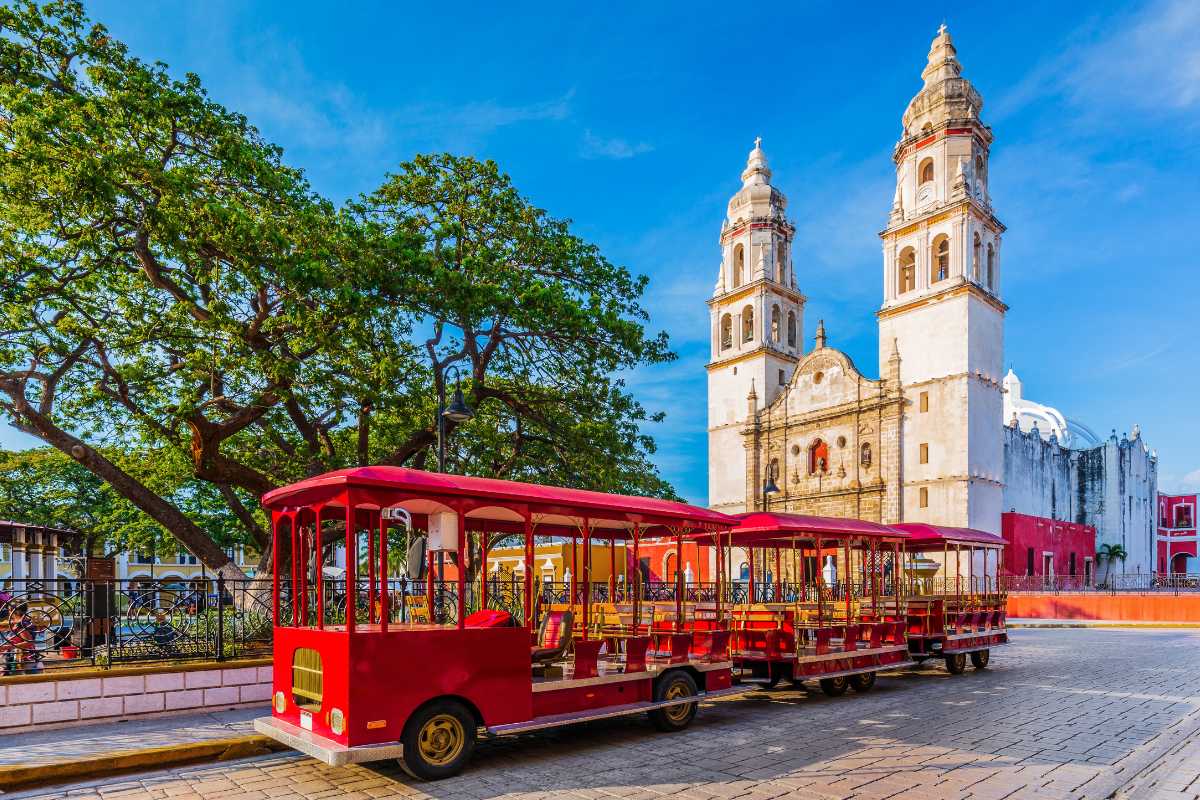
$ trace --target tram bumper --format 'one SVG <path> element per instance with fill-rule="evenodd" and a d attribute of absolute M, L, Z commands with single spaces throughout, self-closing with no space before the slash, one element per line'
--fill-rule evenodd
<path fill-rule="evenodd" d="M 254 727 L 257 732 L 273 739 L 288 747 L 317 759 L 331 766 L 342 766 L 347 764 L 401 758 L 404 749 L 399 742 L 367 745 L 348 746 L 273 717 L 261 717 L 254 720 Z"/>

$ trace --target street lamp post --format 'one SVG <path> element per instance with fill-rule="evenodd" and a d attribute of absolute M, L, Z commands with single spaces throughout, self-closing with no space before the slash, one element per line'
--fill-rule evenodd
<path fill-rule="evenodd" d="M 438 434 L 438 472 L 442 473 L 446 472 L 446 420 L 460 423 L 469 420 L 474 416 L 473 410 L 466 404 L 461 387 L 461 375 L 457 366 L 451 365 L 446 372 L 447 379 L 452 373 L 457 387 L 448 407 L 446 403 L 445 379 L 438 384 L 437 430 Z M 437 562 L 439 582 L 444 580 L 444 553 L 438 550 Z M 459 570 L 465 565 L 465 554 L 459 553 Z"/>
<path fill-rule="evenodd" d="M 466 404 L 461 387 L 461 375 L 457 366 L 451 365 L 447 371 L 447 378 L 452 372 L 456 383 L 455 391 L 449 406 L 446 405 L 445 388 L 445 380 L 439 383 L 438 390 L 438 407 L 437 414 L 438 436 L 438 472 L 445 472 L 446 446 L 446 420 L 460 423 L 469 420 L 474 416 L 473 410 Z"/>

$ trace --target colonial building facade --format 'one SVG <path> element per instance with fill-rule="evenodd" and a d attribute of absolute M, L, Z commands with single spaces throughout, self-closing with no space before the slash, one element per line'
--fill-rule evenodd
<path fill-rule="evenodd" d="M 1034 448 L 1013 446 L 1022 429 L 1009 427 L 1016 406 L 1006 402 L 1003 369 L 1004 320 L 1002 242 L 1005 228 L 994 212 L 988 186 L 992 130 L 982 121 L 983 97 L 964 76 L 951 38 L 943 25 L 934 39 L 922 75 L 923 85 L 902 115 L 902 136 L 892 152 L 897 182 L 882 239 L 878 380 L 865 376 L 845 353 L 830 346 L 823 322 L 818 324 L 813 348 L 805 353 L 801 334 L 805 300 L 792 267 L 791 247 L 795 227 L 785 218 L 786 198 L 771 182 L 772 175 L 759 140 L 749 155 L 741 189 L 731 199 L 721 233 L 722 260 L 710 307 L 712 348 L 708 369 L 709 449 L 709 503 L 715 509 L 730 512 L 770 509 L 861 518 L 881 522 L 917 521 L 1002 532 L 1002 514 L 1015 512 L 1095 526 L 1099 540 L 1125 543 L 1126 529 L 1138 553 L 1153 540 L 1152 526 L 1141 532 L 1141 505 L 1152 514 L 1156 475 L 1151 455 L 1125 479 L 1119 464 L 1107 471 L 1122 478 L 1112 487 L 1077 467 L 1062 510 L 1014 504 L 1006 480 L 1025 473 L 1021 459 Z M 1102 516 L 1124 507 L 1140 509 L 1132 522 L 1108 525 Z M 1026 401 L 1018 406 L 1023 419 L 1048 408 Z M 1075 464 L 1096 460 L 1080 454 Z"/>

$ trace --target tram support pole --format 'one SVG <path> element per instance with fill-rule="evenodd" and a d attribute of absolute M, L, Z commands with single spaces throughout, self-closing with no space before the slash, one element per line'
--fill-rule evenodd
<path fill-rule="evenodd" d="M 368 519 L 367 530 L 367 541 L 368 599 L 368 607 L 367 624 L 375 623 L 376 574 L 376 567 L 374 526 L 370 524 L 370 519 Z M 318 543 L 320 525 L 318 512 Z"/>
<path fill-rule="evenodd" d="M 382 508 L 375 513 L 378 525 L 379 541 L 379 574 L 380 590 L 379 603 L 380 631 L 387 633 L 390 619 L 390 599 L 388 581 L 387 538 L 387 523 L 383 517 Z"/>
<path fill-rule="evenodd" d="M 755 582 L 755 566 L 754 549 L 752 545 L 747 548 L 748 554 L 749 570 L 748 593 L 748 603 L 753 605 L 756 601 Z"/>
<path fill-rule="evenodd" d="M 642 588 L 642 577 L 640 561 L 640 525 L 635 522 L 633 534 L 633 551 L 634 573 L 633 607 L 634 615 L 633 623 L 635 635 L 639 632 L 641 623 L 640 612 L 640 600 Z M 627 578 L 627 588 L 629 582 Z"/>
<path fill-rule="evenodd" d="M 357 556 L 357 538 L 355 528 L 353 497 L 349 490 L 344 494 L 345 502 L 345 543 L 347 555 L 346 562 L 346 631 L 351 634 L 355 633 L 357 598 L 356 586 Z M 318 526 L 320 517 L 320 509 L 317 513 Z"/>
<path fill-rule="evenodd" d="M 466 543 L 465 512 L 459 508 L 458 513 L 458 552 L 456 620 L 457 629 L 464 629 L 466 612 L 465 582 L 466 562 Z"/>
<path fill-rule="evenodd" d="M 776 603 L 780 602 L 782 598 L 781 585 L 781 577 L 782 573 L 781 564 L 781 550 L 777 545 L 775 548 L 775 573 L 773 577 L 773 596 Z"/>
<path fill-rule="evenodd" d="M 531 517 L 527 514 L 524 521 L 524 616 L 525 626 L 531 635 L 534 629 L 533 610 L 533 587 L 534 555 L 533 526 Z"/>
<path fill-rule="evenodd" d="M 677 633 L 682 630 L 683 600 L 683 595 L 686 588 L 685 583 L 685 574 L 682 568 L 682 529 L 677 533 L 676 540 L 676 558 L 675 562 L 676 568 L 675 584 L 676 604 L 676 612 L 675 629 Z"/>
<path fill-rule="evenodd" d="M 591 574 L 591 541 L 590 520 L 583 518 L 583 553 L 584 585 L 583 616 L 583 640 L 587 641 L 589 637 L 592 587 Z"/>
<path fill-rule="evenodd" d="M 317 615 L 316 626 L 318 630 L 323 629 L 324 611 L 324 588 L 323 555 L 321 523 L 321 509 L 318 509 L 314 540 L 314 562 Z"/>
<path fill-rule="evenodd" d="M 280 521 L 286 514 L 272 510 L 272 593 L 273 597 L 272 606 L 272 616 L 273 626 L 277 627 L 281 626 L 280 613 L 280 590 L 279 567 L 279 553 L 278 540 L 280 533 Z M 205 591 L 207 592 L 207 585 Z"/>
<path fill-rule="evenodd" d="M 479 531 L 481 557 L 480 574 L 481 586 L 480 584 L 481 609 L 486 609 L 488 606 L 488 534 L 484 531 Z"/>

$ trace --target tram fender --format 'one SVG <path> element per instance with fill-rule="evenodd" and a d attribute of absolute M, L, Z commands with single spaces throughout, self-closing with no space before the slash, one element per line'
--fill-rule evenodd
<path fill-rule="evenodd" d="M 690 665 L 684 664 L 685 665 L 674 666 L 664 671 L 657 676 L 654 681 L 654 689 L 657 690 L 658 685 L 669 676 L 677 672 L 682 672 L 688 674 L 701 692 L 707 691 L 706 673 L 699 671 Z"/>
<path fill-rule="evenodd" d="M 460 703 L 469 710 L 476 722 L 480 726 L 485 726 L 485 721 L 483 715 L 479 708 L 469 699 L 461 695 L 453 694 L 445 694 L 429 699 L 413 709 L 405 723 L 405 727 L 407 727 L 408 721 L 415 717 L 425 708 L 435 703 L 448 700 Z"/>

